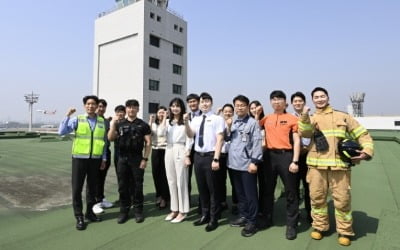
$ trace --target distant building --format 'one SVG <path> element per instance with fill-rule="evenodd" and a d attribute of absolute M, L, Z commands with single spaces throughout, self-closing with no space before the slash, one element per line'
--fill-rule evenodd
<path fill-rule="evenodd" d="M 385 130 L 400 130 L 400 116 L 367 116 L 365 117 L 355 117 L 364 127 L 368 129 Z"/>
<path fill-rule="evenodd" d="M 113 11 L 101 13 L 95 23 L 94 62 L 93 93 L 108 101 L 108 114 L 112 114 L 113 109 L 116 105 L 123 104 L 128 99 L 134 98 L 138 100 L 141 106 L 138 116 L 147 120 L 149 113 L 155 113 L 159 105 L 168 105 L 170 100 L 175 97 L 185 98 L 187 93 L 187 23 L 177 14 L 167 9 L 168 1 L 162 0 L 116 0 L 116 5 Z"/>

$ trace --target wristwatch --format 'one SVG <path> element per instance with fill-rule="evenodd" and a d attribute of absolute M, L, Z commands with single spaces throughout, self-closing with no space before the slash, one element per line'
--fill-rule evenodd
<path fill-rule="evenodd" d="M 214 158 L 213 161 L 214 162 L 219 162 L 219 159 L 218 158 Z"/>
<path fill-rule="evenodd" d="M 143 160 L 147 162 L 148 160 L 148 158 L 142 157 L 142 161 Z"/>
<path fill-rule="evenodd" d="M 296 164 L 297 165 L 298 165 L 298 161 L 292 161 L 292 163 Z"/>

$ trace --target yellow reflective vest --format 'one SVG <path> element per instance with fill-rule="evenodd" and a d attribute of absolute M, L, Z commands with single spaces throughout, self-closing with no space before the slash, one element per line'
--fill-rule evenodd
<path fill-rule="evenodd" d="M 104 118 L 97 116 L 96 124 L 94 130 L 92 131 L 86 115 L 80 115 L 76 118 L 78 119 L 78 124 L 77 128 L 75 132 L 75 137 L 72 148 L 72 156 L 79 158 L 101 158 L 103 151 L 105 143 L 104 139 L 106 131 L 104 120 Z"/>
<path fill-rule="evenodd" d="M 315 113 L 311 116 L 306 113 L 301 115 L 298 122 L 300 136 L 307 138 L 312 138 L 307 159 L 307 165 L 311 167 L 326 168 L 330 167 L 331 169 L 336 170 L 342 169 L 347 166 L 341 159 L 337 146 L 340 140 L 347 138 L 351 138 L 357 140 L 363 149 L 363 151 L 372 157 L 374 151 L 372 138 L 366 129 L 362 126 L 350 115 L 346 113 L 332 109 L 329 105 L 323 109 L 317 109 Z M 324 152 L 317 152 L 315 144 L 313 140 L 313 134 L 316 127 L 323 133 L 327 140 L 329 145 L 329 150 Z"/>

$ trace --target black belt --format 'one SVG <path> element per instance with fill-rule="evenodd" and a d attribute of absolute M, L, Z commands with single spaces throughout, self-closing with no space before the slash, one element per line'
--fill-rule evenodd
<path fill-rule="evenodd" d="M 228 155 L 228 153 L 220 153 L 220 157 L 227 157 Z"/>
<path fill-rule="evenodd" d="M 278 154 L 282 154 L 288 152 L 293 152 L 293 150 L 291 149 L 268 149 L 268 151 Z"/>
<path fill-rule="evenodd" d="M 196 151 L 195 153 L 202 157 L 210 156 L 214 156 L 214 151 L 206 152 L 198 152 Z"/>

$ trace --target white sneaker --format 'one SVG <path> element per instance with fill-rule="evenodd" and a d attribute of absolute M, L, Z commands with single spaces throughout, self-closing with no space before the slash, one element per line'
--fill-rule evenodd
<path fill-rule="evenodd" d="M 92 211 L 96 214 L 100 214 L 104 212 L 103 208 L 101 207 L 101 203 L 98 203 L 94 205 L 92 209 Z"/>
<path fill-rule="evenodd" d="M 104 198 L 101 203 L 101 207 L 104 208 L 109 208 L 113 207 L 113 203 L 108 201 Z"/>

